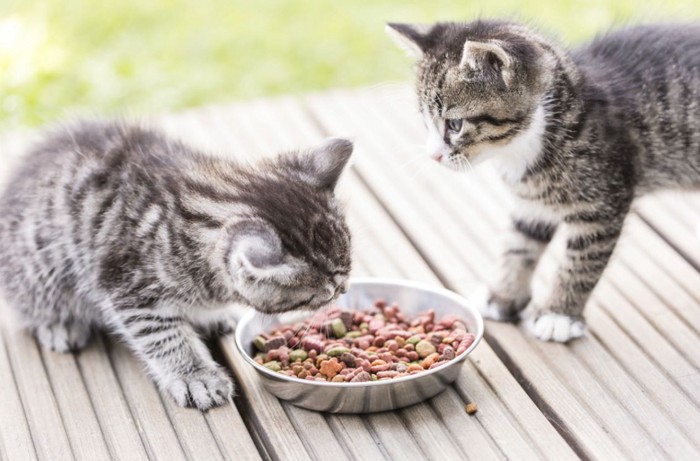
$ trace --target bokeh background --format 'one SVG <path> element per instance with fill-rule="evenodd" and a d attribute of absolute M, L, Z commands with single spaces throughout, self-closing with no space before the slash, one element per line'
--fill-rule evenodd
<path fill-rule="evenodd" d="M 56 1 L 0 0 L 0 132 L 20 127 L 41 125 L 63 117 L 84 114 L 140 113 L 151 114 L 209 103 L 271 95 L 410 80 L 411 72 L 409 62 L 385 35 L 383 25 L 386 21 L 429 22 L 440 20 L 470 20 L 480 16 L 523 19 L 574 45 L 614 26 L 639 21 L 700 19 L 700 0 L 495 0 L 487 1 L 291 0 L 109 0 L 62 0 Z"/>

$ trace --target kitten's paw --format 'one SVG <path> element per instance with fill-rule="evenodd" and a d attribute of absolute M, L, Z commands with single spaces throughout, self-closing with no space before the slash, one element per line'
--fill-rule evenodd
<path fill-rule="evenodd" d="M 75 352 L 85 347 L 89 340 L 91 335 L 91 328 L 87 325 L 80 323 L 66 323 L 68 324 L 54 323 L 56 324 L 43 325 L 39 326 L 35 332 L 36 337 L 43 347 L 50 350 L 63 353 L 70 352 Z"/>
<path fill-rule="evenodd" d="M 535 316 L 527 322 L 528 329 L 539 339 L 543 341 L 552 341 L 564 343 L 572 339 L 580 337 L 585 333 L 585 324 L 583 320 L 570 317 L 562 314 L 549 313 L 545 313 Z"/>
<path fill-rule="evenodd" d="M 234 385 L 231 379 L 223 369 L 211 367 L 199 370 L 185 377 L 171 381 L 166 388 L 177 404 L 183 407 L 193 406 L 202 411 L 208 410 L 209 408 L 222 405 L 231 400 L 234 390 Z"/>
<path fill-rule="evenodd" d="M 513 302 L 499 302 L 492 294 L 491 290 L 486 285 L 482 285 L 473 291 L 469 298 L 469 302 L 478 309 L 484 318 L 500 321 L 517 321 L 519 315 L 520 309 L 519 303 Z"/>

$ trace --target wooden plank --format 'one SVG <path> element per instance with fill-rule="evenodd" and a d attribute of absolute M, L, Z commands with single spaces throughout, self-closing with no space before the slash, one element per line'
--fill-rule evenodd
<path fill-rule="evenodd" d="M 304 442 L 307 450 L 311 455 L 312 459 L 318 459 L 349 460 L 350 458 L 345 448 L 340 441 L 335 435 L 328 421 L 322 413 L 311 411 L 296 407 L 287 403 L 282 403 L 283 407 L 287 415 Z"/>
<path fill-rule="evenodd" d="M 680 199 L 678 193 L 659 193 L 645 197 L 635 203 L 634 211 L 639 215 L 657 232 L 673 245 L 682 255 L 692 261 L 696 268 L 700 266 L 700 249 L 697 223 L 693 223 L 693 227 L 674 211 L 678 206 L 675 202 Z"/>
<path fill-rule="evenodd" d="M 414 457 L 420 459 L 434 459 L 429 456 L 433 446 L 421 447 L 417 444 L 413 434 L 409 432 L 401 419 L 396 412 L 383 412 L 370 415 L 365 415 L 364 418 L 374 436 L 379 442 L 388 455 L 388 459 L 404 459 L 408 456 Z"/>
<path fill-rule="evenodd" d="M 238 410 L 236 407 L 227 406 L 210 410 L 205 415 L 206 420 L 219 448 L 223 455 L 224 459 L 237 461 L 258 460 L 262 459 L 260 454 L 257 449 L 251 435 L 248 431 Z"/>
<path fill-rule="evenodd" d="M 0 390 L 0 406 L 2 413 L 0 420 L 0 450 L 1 458 L 10 460 L 15 459 L 29 460 L 37 458 L 27 420 L 18 389 L 18 384 L 15 379 L 6 345 L 2 327 L 0 327 Z M 0 309 L 7 308 L 3 304 Z"/>
<path fill-rule="evenodd" d="M 636 310 L 629 300 L 625 299 L 607 280 L 603 279 L 599 283 L 596 292 L 595 300 L 604 310 L 625 332 L 628 336 L 634 340 L 655 363 L 689 395 L 699 395 L 700 389 L 700 378 L 695 367 L 684 357 L 642 316 Z"/>
<path fill-rule="evenodd" d="M 248 414 L 251 421 L 255 426 L 259 437 L 272 457 L 279 460 L 294 459 L 304 459 L 310 456 L 294 426 L 287 416 L 280 402 L 263 388 L 254 371 L 244 360 L 236 349 L 233 338 L 227 336 L 221 340 L 222 349 L 228 364 L 234 372 L 238 385 L 239 392 L 243 394 L 246 402 L 249 406 Z"/>
<path fill-rule="evenodd" d="M 109 457 L 109 451 L 107 446 L 94 409 L 73 354 L 64 354 L 41 350 L 42 358 L 66 429 L 75 458 L 84 460 L 105 459 Z"/>
<path fill-rule="evenodd" d="M 328 418 L 328 424 L 332 428 L 334 436 L 337 439 L 346 447 L 347 454 L 351 459 L 360 460 L 371 459 L 371 460 L 387 458 L 387 454 L 381 450 L 379 444 L 372 436 L 366 424 L 366 421 L 360 415 L 334 415 Z"/>
<path fill-rule="evenodd" d="M 185 454 L 176 433 L 161 401 L 160 393 L 145 372 L 144 368 L 123 345 L 115 342 L 110 342 L 108 349 L 113 367 L 135 423 L 144 445 L 150 459 L 170 460 L 183 458 Z"/>
<path fill-rule="evenodd" d="M 171 399 L 167 397 L 162 397 L 162 402 L 169 417 L 173 427 L 178 435 L 181 445 L 188 459 L 222 460 L 223 456 L 217 445 L 216 441 L 209 428 L 203 413 L 189 408 L 184 408 L 179 406 Z"/>
<path fill-rule="evenodd" d="M 625 241 L 632 248 L 621 254 L 621 259 L 627 268 L 638 276 L 644 276 L 655 283 L 649 285 L 656 295 L 663 300 L 669 309 L 697 334 L 700 333 L 700 283 L 700 277 L 697 271 L 684 259 L 669 247 L 667 243 L 644 222 L 632 213 L 627 221 L 627 226 L 633 230 Z M 664 255 L 661 259 L 657 255 Z"/>
<path fill-rule="evenodd" d="M 512 437 L 509 425 L 503 427 L 503 435 L 500 439 L 505 439 L 504 446 L 495 440 L 481 419 L 490 411 L 481 405 L 480 412 L 473 416 L 467 415 L 465 408 L 465 396 L 452 387 L 431 399 L 429 403 L 435 413 L 435 417 L 441 420 L 445 433 L 460 449 L 465 454 L 461 457 L 448 459 L 513 459 L 508 456 L 510 441 Z M 526 460 L 531 459 L 539 459 L 531 457 L 531 450 L 525 450 L 518 459 Z M 488 407 L 492 400 L 490 396 L 479 401 Z"/>
<path fill-rule="evenodd" d="M 612 264 L 607 268 L 608 281 L 616 287 L 624 297 L 632 301 L 638 311 L 672 344 L 691 363 L 700 370 L 700 354 L 696 354 L 700 349 L 700 337 L 670 311 L 665 303 L 650 289 L 648 284 L 654 282 L 650 280 L 643 280 L 628 270 L 621 264 Z"/>
<path fill-rule="evenodd" d="M 113 457 L 132 460 L 147 459 L 147 454 L 126 400 L 121 388 L 109 361 L 103 339 L 98 335 L 89 346 L 81 351 L 77 357 L 79 366 L 98 418 L 110 452 Z"/>
<path fill-rule="evenodd" d="M 10 328 L 3 323 L 0 327 L 2 332 L 17 386 L 21 398 L 37 457 L 42 460 L 49 460 L 57 457 L 64 458 L 71 458 L 75 456 L 71 448 L 68 436 L 62 420 L 60 412 L 43 365 L 40 353 L 34 339 L 24 332 Z"/>

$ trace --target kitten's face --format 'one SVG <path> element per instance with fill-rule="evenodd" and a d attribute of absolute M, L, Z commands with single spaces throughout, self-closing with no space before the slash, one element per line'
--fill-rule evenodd
<path fill-rule="evenodd" d="M 351 239 L 344 215 L 334 195 L 334 187 L 352 152 L 352 144 L 346 140 L 332 139 L 309 153 L 288 155 L 264 165 L 261 173 L 250 177 L 250 182 L 243 199 L 253 210 L 251 219 L 243 222 L 233 231 L 232 244 L 228 265 L 236 283 L 237 290 L 249 305 L 263 312 L 275 313 L 298 309 L 314 310 L 326 305 L 345 292 L 351 267 Z"/>
<path fill-rule="evenodd" d="M 544 91 L 547 85 L 547 60 L 539 45 L 528 37 L 528 31 L 521 26 L 511 24 L 475 22 L 470 24 L 438 24 L 431 26 L 389 24 L 389 31 L 417 60 L 417 87 L 421 112 L 428 131 L 427 151 L 429 156 L 443 165 L 460 170 L 487 159 L 503 155 L 514 149 L 521 149 L 535 137 L 534 132 L 541 132 L 544 125 L 544 113 L 540 108 Z"/>

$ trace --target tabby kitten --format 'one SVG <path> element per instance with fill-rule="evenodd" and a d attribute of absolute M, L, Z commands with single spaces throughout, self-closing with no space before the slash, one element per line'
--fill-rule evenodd
<path fill-rule="evenodd" d="M 233 393 L 233 384 L 226 372 L 215 363 L 198 333 L 226 325 L 229 303 L 241 303 L 271 314 L 300 308 L 317 309 L 343 293 L 350 268 L 351 235 L 332 191 L 354 148 L 348 140 L 331 139 L 312 151 L 289 153 L 252 167 L 205 155 L 149 129 L 123 123 L 83 122 L 67 129 L 50 133 L 34 148 L 0 199 L 0 285 L 26 326 L 45 348 L 63 352 L 77 350 L 88 343 L 92 326 L 117 332 L 143 361 L 159 387 L 182 406 L 192 405 L 202 410 L 226 402 Z"/>
<path fill-rule="evenodd" d="M 658 189 L 697 189 L 700 185 L 700 25 L 650 25 L 627 28 L 602 37 L 576 51 L 570 53 L 518 23 L 478 21 L 471 23 L 439 23 L 431 26 L 390 24 L 387 30 L 416 58 L 420 107 L 429 133 L 428 154 L 439 163 L 457 169 L 491 159 L 516 198 L 508 245 L 502 257 L 500 275 L 478 301 L 485 316 L 499 320 L 517 318 L 526 306 L 531 314 L 529 327 L 538 338 L 563 342 L 584 334 L 583 308 L 612 254 L 634 197 Z M 566 258 L 558 269 L 556 279 L 545 302 L 533 304 L 529 285 L 539 258 L 561 223 L 567 235 Z"/>

